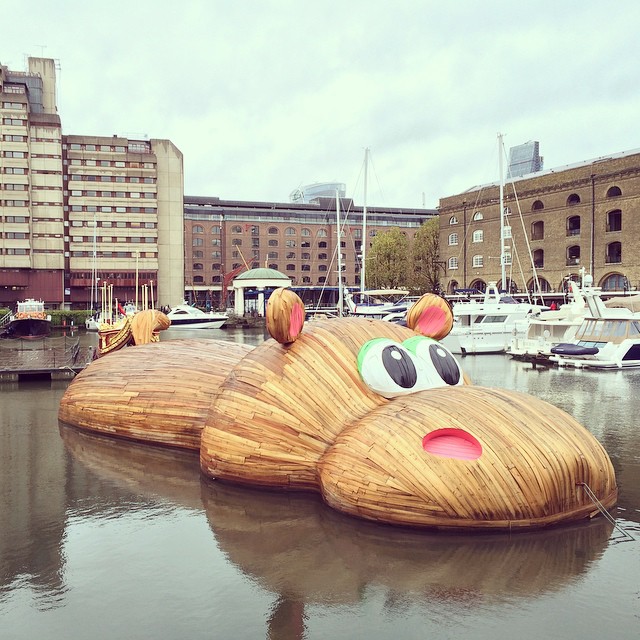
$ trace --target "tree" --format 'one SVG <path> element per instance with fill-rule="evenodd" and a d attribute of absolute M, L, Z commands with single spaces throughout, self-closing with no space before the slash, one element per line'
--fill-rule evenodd
<path fill-rule="evenodd" d="M 375 236 L 366 258 L 366 288 L 389 288 L 394 289 L 408 286 L 408 275 L 410 270 L 408 241 L 404 233 L 398 228 L 392 228 L 388 231 L 380 233 Z"/>
<path fill-rule="evenodd" d="M 437 216 L 421 225 L 414 238 L 409 260 L 410 265 L 409 278 L 409 286 L 413 294 L 421 294 L 427 292 L 440 293 L 439 233 L 439 220 Z"/>

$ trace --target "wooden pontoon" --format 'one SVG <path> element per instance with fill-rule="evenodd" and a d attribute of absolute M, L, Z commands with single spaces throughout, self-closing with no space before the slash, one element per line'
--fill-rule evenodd
<path fill-rule="evenodd" d="M 201 470 L 209 477 L 255 486 L 318 491 L 329 505 L 351 515 L 391 524 L 450 529 L 526 530 L 587 518 L 598 513 L 584 486 L 588 486 L 605 508 L 615 505 L 617 490 L 614 471 L 606 452 L 593 435 L 563 411 L 524 393 L 471 386 L 453 356 L 431 337 L 441 338 L 451 327 L 451 310 L 440 297 L 427 295 L 413 306 L 408 328 L 378 320 L 353 318 L 321 320 L 304 327 L 304 306 L 292 291 L 282 290 L 271 296 L 266 323 L 273 338 L 254 348 L 217 341 L 169 341 L 127 349 L 91 364 L 69 387 L 60 405 L 60 419 L 74 426 L 151 443 L 199 449 Z"/>

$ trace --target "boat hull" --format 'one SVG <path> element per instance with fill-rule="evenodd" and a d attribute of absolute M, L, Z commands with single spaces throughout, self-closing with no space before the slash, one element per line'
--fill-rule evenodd
<path fill-rule="evenodd" d="M 225 318 L 217 320 L 217 319 L 202 318 L 178 319 L 175 318 L 171 319 L 171 324 L 170 329 L 218 329 L 223 327 L 227 320 L 226 316 Z"/>
<path fill-rule="evenodd" d="M 8 333 L 9 337 L 22 338 L 40 338 L 50 335 L 51 329 L 51 321 L 47 319 L 30 318 L 12 320 L 8 327 Z"/>

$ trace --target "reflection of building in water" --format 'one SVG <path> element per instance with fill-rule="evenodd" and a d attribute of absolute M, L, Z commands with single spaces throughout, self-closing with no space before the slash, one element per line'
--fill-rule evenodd
<path fill-rule="evenodd" d="M 331 197 L 335 198 L 337 190 L 340 198 L 346 197 L 346 184 L 335 182 L 326 182 L 322 183 L 314 183 L 310 185 L 306 185 L 293 190 L 290 195 L 290 201 L 297 203 L 310 203 L 315 199 L 322 197 Z"/>

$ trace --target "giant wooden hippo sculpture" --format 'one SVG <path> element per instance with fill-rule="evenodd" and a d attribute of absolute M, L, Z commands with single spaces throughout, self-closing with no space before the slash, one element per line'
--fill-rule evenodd
<path fill-rule="evenodd" d="M 61 402 L 59 416 L 64 423 L 98 432 L 159 444 L 199 450 L 201 471 L 209 477 L 247 485 L 319 491 L 327 503 L 338 510 L 367 519 L 402 525 L 456 529 L 527 529 L 585 518 L 599 513 L 588 492 L 608 508 L 616 503 L 617 489 L 613 467 L 602 445 L 583 427 L 564 411 L 527 394 L 470 385 L 454 357 L 436 341 L 449 332 L 453 317 L 445 300 L 428 294 L 411 308 L 406 327 L 382 321 L 353 318 L 321 320 L 304 324 L 304 307 L 294 292 L 284 289 L 272 293 L 267 310 L 267 326 L 273 338 L 256 347 L 221 341 L 174 340 L 124 349 L 92 363 L 70 384 Z"/>

